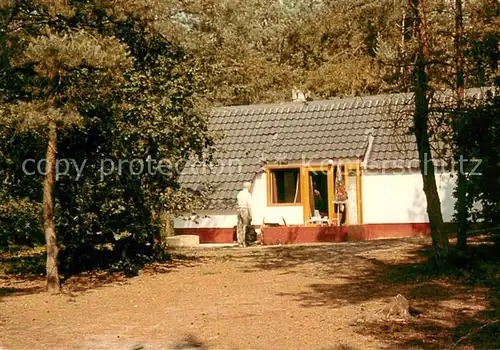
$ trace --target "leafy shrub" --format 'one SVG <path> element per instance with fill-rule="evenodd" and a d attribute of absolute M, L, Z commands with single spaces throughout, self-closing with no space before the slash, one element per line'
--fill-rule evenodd
<path fill-rule="evenodd" d="M 31 246 L 43 244 L 44 240 L 43 232 L 40 223 L 41 207 L 39 203 L 33 202 L 26 198 L 18 200 L 11 199 L 0 201 L 0 249 L 5 249 L 12 245 L 22 245 Z"/>

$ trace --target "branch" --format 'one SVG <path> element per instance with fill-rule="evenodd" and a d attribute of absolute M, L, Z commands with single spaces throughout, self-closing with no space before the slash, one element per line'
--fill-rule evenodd
<path fill-rule="evenodd" d="M 337 53 L 329 58 L 332 60 L 344 54 L 350 52 L 348 51 L 353 51 L 350 53 L 354 54 L 360 49 L 363 47 L 363 44 L 361 44 L 357 46 L 353 49 L 351 48 L 349 48 Z"/>
<path fill-rule="evenodd" d="M 500 319 L 496 319 L 498 320 L 491 321 L 485 324 L 480 327 L 475 329 L 469 333 L 463 336 L 451 347 L 452 349 L 454 348 L 461 342 L 472 335 L 473 335 L 478 332 L 482 329 L 490 325 L 500 322 Z"/>

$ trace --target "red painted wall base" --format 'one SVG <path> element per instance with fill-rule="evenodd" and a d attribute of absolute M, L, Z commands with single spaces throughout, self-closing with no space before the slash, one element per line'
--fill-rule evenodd
<path fill-rule="evenodd" d="M 265 228 L 264 239 L 265 244 L 315 243 L 320 242 L 336 242 L 366 240 L 385 238 L 412 237 L 417 236 L 425 236 L 430 234 L 429 224 L 423 223 L 415 223 L 413 224 L 370 224 L 358 225 L 322 227 L 273 227 Z"/>
<path fill-rule="evenodd" d="M 340 226 L 341 227 L 333 226 L 328 227 L 324 226 L 312 227 L 299 226 L 277 227 L 266 227 L 262 228 L 264 235 L 264 244 L 268 245 L 281 244 L 304 243 L 335 242 L 379 239 L 380 238 L 396 238 L 405 237 L 426 236 L 430 235 L 429 223 L 402 223 L 400 224 L 371 224 Z M 198 235 L 200 238 L 200 243 L 233 243 L 233 228 L 184 228 L 182 229 L 175 229 L 176 234 L 181 234 Z"/>
<path fill-rule="evenodd" d="M 198 235 L 201 243 L 233 243 L 233 228 L 175 228 L 175 235 Z"/>

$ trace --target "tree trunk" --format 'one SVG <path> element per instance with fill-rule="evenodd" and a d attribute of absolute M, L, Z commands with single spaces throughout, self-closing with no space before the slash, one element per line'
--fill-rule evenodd
<path fill-rule="evenodd" d="M 58 251 L 54 221 L 53 206 L 54 170 L 55 172 L 57 132 L 56 124 L 53 120 L 49 124 L 49 133 L 46 157 L 46 163 L 45 176 L 43 186 L 43 211 L 44 229 L 46 242 L 47 258 L 46 263 L 47 285 L 47 290 L 52 293 L 56 293 L 60 291 L 60 287 L 58 269 Z"/>
<path fill-rule="evenodd" d="M 427 211 L 430 226 L 435 258 L 438 263 L 447 258 L 449 251 L 448 238 L 446 233 L 443 229 L 443 221 L 440 200 L 436 185 L 434 163 L 433 165 L 428 129 L 429 120 L 428 79 L 427 64 L 429 57 L 426 22 L 425 17 L 425 5 L 424 0 L 414 0 L 412 5 L 416 21 L 416 33 L 418 36 L 418 48 L 417 57 L 414 74 L 415 102 L 415 110 L 413 118 L 414 134 L 416 138 L 418 152 L 423 183 L 423 188 L 427 202 Z"/>
<path fill-rule="evenodd" d="M 165 258 L 165 250 L 167 241 L 166 238 L 170 236 L 174 235 L 174 230 L 173 215 L 168 211 L 162 210 L 158 213 L 153 210 L 152 215 L 152 222 L 159 224 L 159 229 L 158 234 L 153 237 L 154 246 L 154 250 L 158 258 Z"/>
<path fill-rule="evenodd" d="M 172 213 L 168 211 L 164 211 L 161 215 L 162 231 L 162 239 L 165 240 L 166 238 L 174 235 L 174 219 Z"/>
<path fill-rule="evenodd" d="M 453 131 L 455 135 L 457 145 L 455 159 L 459 160 L 463 159 L 464 151 L 462 136 L 463 130 L 463 111 L 462 113 L 464 94 L 464 57 L 462 41 L 463 41 L 463 21 L 462 0 L 455 0 L 456 11 L 455 32 L 456 78 L 456 92 L 457 110 L 455 116 L 454 127 Z M 458 222 L 457 245 L 460 250 L 465 250 L 467 246 L 468 207 L 466 202 L 467 184 L 467 180 L 463 164 L 460 163 L 457 181 L 457 210 Z"/>

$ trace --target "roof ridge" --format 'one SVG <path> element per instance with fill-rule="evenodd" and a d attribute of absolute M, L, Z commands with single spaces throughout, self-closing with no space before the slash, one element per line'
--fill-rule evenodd
<path fill-rule="evenodd" d="M 315 109 L 322 110 L 322 108 L 331 109 L 336 105 L 342 105 L 343 108 L 356 108 L 363 107 L 365 102 L 370 102 L 369 107 L 376 106 L 378 101 L 383 101 L 397 99 L 401 97 L 410 97 L 413 92 L 401 92 L 397 93 L 391 93 L 372 95 L 337 97 L 331 99 L 315 100 L 302 102 L 282 101 L 284 102 L 265 103 L 225 106 L 212 107 L 212 113 L 216 112 L 221 113 L 230 113 L 236 111 L 248 113 L 253 113 L 257 110 L 267 113 L 283 113 L 284 109 L 288 108 L 287 113 L 298 113 L 306 111 L 314 111 Z M 481 87 L 466 89 L 466 94 L 470 94 L 474 95 L 489 89 L 488 87 Z M 452 90 L 438 90 L 434 93 L 443 94 L 452 93 Z"/>
<path fill-rule="evenodd" d="M 329 109 L 336 104 L 355 107 L 360 106 L 360 102 L 383 100 L 400 96 L 410 95 L 408 93 L 399 93 L 395 94 L 385 94 L 373 95 L 357 96 L 339 97 L 331 99 L 317 100 L 302 102 L 295 102 L 289 101 L 270 103 L 266 103 L 242 105 L 224 106 L 213 107 L 211 111 L 223 112 L 238 111 L 242 112 L 260 110 L 268 112 L 269 110 L 276 109 L 281 112 L 286 108 L 290 109 L 290 112 L 304 112 L 304 109 L 308 111 L 312 111 L 316 108 L 328 110 Z"/>

